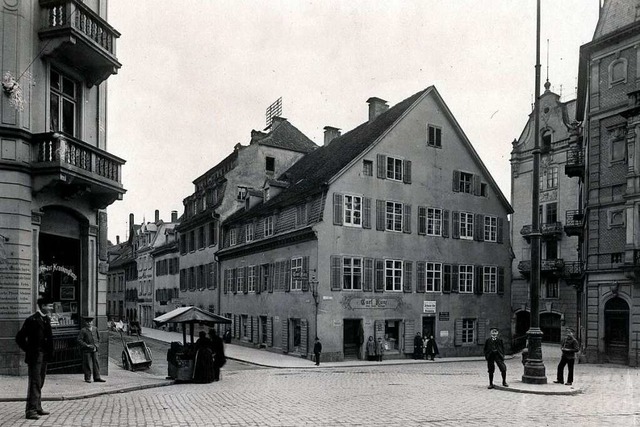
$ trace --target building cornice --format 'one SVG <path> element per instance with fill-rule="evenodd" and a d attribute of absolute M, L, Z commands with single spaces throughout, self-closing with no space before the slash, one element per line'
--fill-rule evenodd
<path fill-rule="evenodd" d="M 221 250 L 217 252 L 217 258 L 221 261 L 261 252 L 286 246 L 296 243 L 307 241 L 316 240 L 317 236 L 312 226 L 308 226 L 301 229 L 297 229 L 292 231 L 261 240 L 230 247 Z"/>

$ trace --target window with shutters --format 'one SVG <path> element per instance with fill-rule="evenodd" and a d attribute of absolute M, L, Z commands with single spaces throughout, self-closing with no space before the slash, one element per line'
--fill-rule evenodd
<path fill-rule="evenodd" d="M 343 284 L 342 289 L 347 290 L 362 290 L 362 258 L 352 257 L 343 257 Z"/>
<path fill-rule="evenodd" d="M 201 290 L 205 289 L 206 285 L 205 265 L 201 265 L 196 268 L 198 269 L 197 276 L 198 276 L 197 281 L 197 287 L 200 291 Z"/>
<path fill-rule="evenodd" d="M 385 260 L 385 291 L 402 291 L 403 266 L 403 262 L 400 260 Z"/>
<path fill-rule="evenodd" d="M 386 201 L 386 210 L 385 231 L 392 231 L 403 232 L 403 204 L 401 203 Z"/>
<path fill-rule="evenodd" d="M 426 262 L 426 286 L 425 288 L 426 292 L 441 292 L 442 288 L 442 264 L 440 263 Z"/>
<path fill-rule="evenodd" d="M 460 239 L 472 240 L 474 235 L 474 216 L 472 213 L 464 212 L 460 212 L 459 217 L 459 233 Z"/>
<path fill-rule="evenodd" d="M 483 266 L 483 293 L 497 293 L 497 284 L 498 280 L 497 273 L 497 266 Z"/>
<path fill-rule="evenodd" d="M 362 196 L 344 195 L 343 200 L 344 205 L 343 212 L 343 224 L 347 226 L 362 227 Z"/>
<path fill-rule="evenodd" d="M 426 234 L 432 236 L 442 236 L 442 209 L 434 208 L 427 208 L 427 223 Z"/>
<path fill-rule="evenodd" d="M 490 242 L 497 242 L 497 232 L 498 222 L 497 217 L 491 216 L 484 216 L 484 240 Z"/>
<path fill-rule="evenodd" d="M 261 271 L 260 275 L 261 279 L 261 283 L 260 284 L 262 293 L 263 292 L 267 292 L 269 288 L 269 280 L 270 280 L 269 276 L 270 272 L 269 268 L 269 264 L 262 264 L 260 267 Z"/>
<path fill-rule="evenodd" d="M 189 233 L 189 250 L 190 252 L 195 251 L 196 245 L 196 239 L 195 230 L 191 230 Z"/>
<path fill-rule="evenodd" d="M 198 248 L 203 250 L 206 244 L 205 237 L 205 233 L 204 226 L 202 226 L 198 228 Z"/>
<path fill-rule="evenodd" d="M 460 192 L 466 193 L 473 194 L 473 174 L 465 172 L 460 172 L 459 175 L 459 185 L 458 187 Z"/>
<path fill-rule="evenodd" d="M 209 223 L 209 245 L 212 246 L 217 245 L 218 228 L 217 223 L 216 221 L 213 221 Z"/>
<path fill-rule="evenodd" d="M 301 257 L 291 258 L 291 291 L 298 290 L 302 290 L 302 285 L 303 281 L 302 277 L 303 269 L 303 258 Z"/>
<path fill-rule="evenodd" d="M 441 143 L 441 128 L 432 125 L 428 125 L 427 128 L 427 144 L 434 147 L 441 148 L 442 144 Z"/>
<path fill-rule="evenodd" d="M 264 219 L 264 236 L 267 237 L 272 236 L 274 233 L 274 220 L 273 216 L 269 216 Z"/>
<path fill-rule="evenodd" d="M 366 176 L 373 176 L 373 161 L 369 160 L 363 160 L 363 175 Z"/>
<path fill-rule="evenodd" d="M 243 292 L 244 280 L 244 273 L 245 269 L 241 267 L 237 268 L 236 275 L 236 289 L 238 293 L 239 293 Z"/>
<path fill-rule="evenodd" d="M 387 159 L 386 178 L 388 179 L 398 181 L 403 181 L 403 160 L 398 158 L 387 156 L 386 161 Z"/>
<path fill-rule="evenodd" d="M 459 293 L 473 293 L 474 273 L 474 265 L 460 265 L 459 268 L 458 280 L 459 282 Z"/>
<path fill-rule="evenodd" d="M 256 274 L 257 270 L 256 266 L 249 266 L 248 271 L 248 292 L 255 292 L 256 290 Z"/>
<path fill-rule="evenodd" d="M 240 318 L 240 323 L 241 337 L 245 339 L 248 339 L 248 328 L 249 322 L 248 315 L 241 315 Z"/>
<path fill-rule="evenodd" d="M 229 231 L 229 242 L 230 246 L 233 246 L 237 244 L 237 231 L 235 228 L 231 228 Z"/>
<path fill-rule="evenodd" d="M 233 292 L 233 286 L 234 282 L 233 269 L 229 269 L 225 271 L 226 275 L 226 286 L 229 293 Z"/>
<path fill-rule="evenodd" d="M 467 318 L 462 318 L 462 335 L 461 340 L 462 344 L 475 344 L 475 326 L 476 322 L 475 319 Z"/>
<path fill-rule="evenodd" d="M 254 223 L 252 222 L 245 225 L 245 231 L 246 241 L 249 242 L 253 241 L 254 239 Z"/>

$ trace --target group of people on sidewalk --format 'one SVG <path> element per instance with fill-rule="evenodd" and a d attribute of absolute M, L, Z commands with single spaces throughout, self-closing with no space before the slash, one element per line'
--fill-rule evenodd
<path fill-rule="evenodd" d="M 433 335 L 426 336 L 422 337 L 419 331 L 414 338 L 414 346 L 413 359 L 420 360 L 424 359 L 433 361 L 439 353 L 438 347 Z"/>
<path fill-rule="evenodd" d="M 368 361 L 382 361 L 385 350 L 385 345 L 380 336 L 377 340 L 374 340 L 373 336 L 369 336 L 366 346 L 366 355 Z"/>
<path fill-rule="evenodd" d="M 193 375 L 193 381 L 196 383 L 208 383 L 220 380 L 220 369 L 226 364 L 226 357 L 224 353 L 224 348 L 223 339 L 219 337 L 215 329 L 210 329 L 208 338 L 205 331 L 200 331 L 198 339 L 195 344 L 195 353 Z"/>

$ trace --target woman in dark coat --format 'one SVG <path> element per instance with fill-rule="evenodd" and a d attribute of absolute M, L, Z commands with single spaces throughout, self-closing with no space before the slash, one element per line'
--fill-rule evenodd
<path fill-rule="evenodd" d="M 223 339 L 218 336 L 215 329 L 210 329 L 209 334 L 211 338 L 213 355 L 214 356 L 213 371 L 213 381 L 220 381 L 220 369 L 225 365 L 226 361 L 226 357 L 224 351 L 224 346 Z"/>
<path fill-rule="evenodd" d="M 427 359 L 429 358 L 433 361 L 436 355 L 440 354 L 439 353 L 438 349 L 437 344 L 433 336 L 434 335 L 430 335 L 426 345 L 426 355 L 425 355 Z"/>
<path fill-rule="evenodd" d="M 193 376 L 193 381 L 197 383 L 209 383 L 214 381 L 214 357 L 212 348 L 213 346 L 212 341 L 206 336 L 206 332 L 202 331 L 199 334 L 199 338 L 195 344 L 195 348 L 196 352 L 195 356 Z"/>

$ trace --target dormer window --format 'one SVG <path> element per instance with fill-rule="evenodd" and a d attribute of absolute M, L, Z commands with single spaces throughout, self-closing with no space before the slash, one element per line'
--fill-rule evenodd
<path fill-rule="evenodd" d="M 245 200 L 247 197 L 248 190 L 247 187 L 243 186 L 238 186 L 237 189 L 237 200 L 240 201 Z"/>
<path fill-rule="evenodd" d="M 275 158 L 273 157 L 267 156 L 266 158 L 265 165 L 265 169 L 267 173 L 274 173 L 275 171 Z"/>

